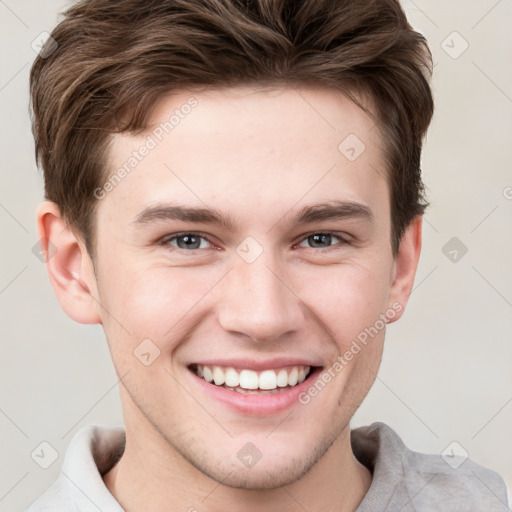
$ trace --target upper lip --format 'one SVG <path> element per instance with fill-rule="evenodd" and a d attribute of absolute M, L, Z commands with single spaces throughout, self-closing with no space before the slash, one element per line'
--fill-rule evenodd
<path fill-rule="evenodd" d="M 310 360 L 301 358 L 289 357 L 280 357 L 271 359 L 260 360 L 240 358 L 230 359 L 212 359 L 197 361 L 193 364 L 199 365 L 229 367 L 234 368 L 247 369 L 255 371 L 261 371 L 289 366 L 308 366 L 312 367 L 321 365 Z"/>

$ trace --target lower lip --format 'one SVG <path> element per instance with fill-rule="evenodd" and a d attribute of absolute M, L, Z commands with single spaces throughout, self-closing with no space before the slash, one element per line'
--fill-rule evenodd
<path fill-rule="evenodd" d="M 187 369 L 193 379 L 202 390 L 210 397 L 229 406 L 233 409 L 247 416 L 259 416 L 276 414 L 282 412 L 295 404 L 299 403 L 299 395 L 307 390 L 316 379 L 322 369 L 319 367 L 313 370 L 305 381 L 293 387 L 281 392 L 272 394 L 245 394 L 230 390 L 220 386 L 210 383 L 196 375 L 192 370 Z"/>

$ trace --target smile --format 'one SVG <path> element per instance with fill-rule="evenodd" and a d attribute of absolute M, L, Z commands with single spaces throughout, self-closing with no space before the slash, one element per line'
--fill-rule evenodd
<path fill-rule="evenodd" d="M 304 407 L 299 401 L 299 395 L 308 389 L 311 381 L 315 380 L 321 373 L 323 368 L 317 360 L 284 356 L 265 360 L 258 360 L 247 358 L 232 358 L 228 360 L 221 359 L 206 361 L 200 361 L 187 365 L 188 373 L 192 385 L 200 394 L 196 396 L 200 403 L 208 403 L 208 407 L 213 407 L 217 404 L 245 417 L 260 417 L 268 415 L 280 414 L 292 407 Z M 207 402 L 202 401 L 201 395 L 206 398 Z"/>
<path fill-rule="evenodd" d="M 269 394 L 280 393 L 296 386 L 304 381 L 311 372 L 311 366 L 298 365 L 260 371 L 260 372 L 248 369 L 237 369 L 230 367 L 225 367 L 214 365 L 205 365 L 197 364 L 192 366 L 191 370 L 195 372 L 197 376 L 214 385 L 244 394 Z"/>

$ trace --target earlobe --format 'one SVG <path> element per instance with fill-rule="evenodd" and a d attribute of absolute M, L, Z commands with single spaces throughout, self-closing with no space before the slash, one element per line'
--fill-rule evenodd
<path fill-rule="evenodd" d="M 422 239 L 422 216 L 420 215 L 413 219 L 406 229 L 402 237 L 399 249 L 393 265 L 392 274 L 392 283 L 390 293 L 389 307 L 400 305 L 399 312 L 388 322 L 391 323 L 397 320 L 402 316 L 413 288 L 417 268 L 421 251 Z"/>
<path fill-rule="evenodd" d="M 59 208 L 54 202 L 44 201 L 39 205 L 36 215 L 37 227 L 41 252 L 45 257 L 46 267 L 51 285 L 62 308 L 69 317 L 78 322 L 87 324 L 101 323 L 97 302 L 92 294 L 97 296 L 96 281 L 92 262 L 83 244 L 75 235 L 61 216 Z"/>

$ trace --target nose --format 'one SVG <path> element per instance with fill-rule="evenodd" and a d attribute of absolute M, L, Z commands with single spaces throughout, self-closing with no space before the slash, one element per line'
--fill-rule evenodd
<path fill-rule="evenodd" d="M 226 332 L 242 334 L 257 342 L 272 341 L 292 332 L 300 329 L 304 321 L 303 303 L 293 290 L 292 279 L 272 257 L 267 257 L 265 251 L 255 262 L 248 263 L 242 259 L 235 260 L 234 267 L 223 280 L 218 307 L 218 318 L 220 324 Z"/>

